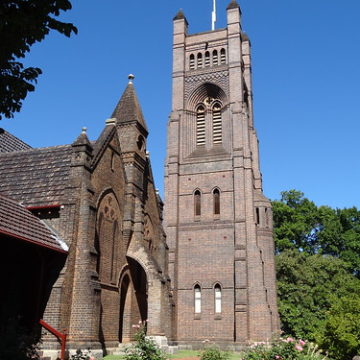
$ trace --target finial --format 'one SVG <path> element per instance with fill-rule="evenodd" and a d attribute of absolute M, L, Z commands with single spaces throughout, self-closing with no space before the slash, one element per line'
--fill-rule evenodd
<path fill-rule="evenodd" d="M 227 7 L 227 11 L 228 10 L 236 8 L 240 8 L 236 0 L 231 0 L 231 1 Z"/>
<path fill-rule="evenodd" d="M 135 76 L 133 74 L 129 74 L 128 76 L 129 82 L 129 84 L 132 84 L 134 79 L 135 79 Z"/>
<path fill-rule="evenodd" d="M 82 127 L 82 134 L 86 134 L 87 130 L 87 127 Z"/>

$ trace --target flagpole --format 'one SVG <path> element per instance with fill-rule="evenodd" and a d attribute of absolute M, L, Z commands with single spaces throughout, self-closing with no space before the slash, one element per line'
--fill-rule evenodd
<path fill-rule="evenodd" d="M 216 18 L 216 0 L 213 0 L 213 4 L 212 19 L 212 31 L 215 30 L 215 24 L 217 19 Z"/>

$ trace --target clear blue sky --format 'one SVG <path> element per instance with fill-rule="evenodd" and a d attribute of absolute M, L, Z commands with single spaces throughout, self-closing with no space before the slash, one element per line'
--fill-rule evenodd
<path fill-rule="evenodd" d="M 360 206 L 359 186 L 360 182 L 359 149 L 360 119 L 360 0 L 337 1 L 333 0 L 241 0 L 240 4 L 243 12 L 243 30 L 247 32 L 252 41 L 255 117 L 255 122 L 260 142 L 260 154 L 265 194 L 272 199 L 279 198 L 280 191 L 294 188 L 300 190 L 317 203 L 338 207 Z M 40 147 L 72 143 L 83 127 L 87 125 L 89 137 L 93 140 L 97 138 L 126 86 L 128 73 L 136 74 L 135 85 L 150 132 L 148 144 L 157 187 L 163 190 L 163 165 L 165 157 L 167 120 L 171 107 L 171 67 L 172 19 L 179 8 L 183 9 L 190 24 L 190 33 L 210 30 L 212 0 L 156 0 L 152 1 L 96 0 L 72 0 L 73 9 L 62 16 L 62 20 L 72 22 L 79 28 L 79 34 L 69 39 L 54 33 L 32 48 L 25 63 L 44 69 L 36 89 L 25 101 L 22 111 L 13 119 L 0 121 L 0 125 L 34 147 Z M 225 27 L 225 8 L 230 0 L 218 0 L 218 27 Z"/>

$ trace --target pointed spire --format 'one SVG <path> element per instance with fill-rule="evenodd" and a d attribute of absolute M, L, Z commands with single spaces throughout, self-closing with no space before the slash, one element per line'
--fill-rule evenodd
<path fill-rule="evenodd" d="M 186 18 L 182 9 L 181 8 L 173 19 L 174 21 L 177 20 L 185 20 L 185 21 L 188 26 L 188 22 Z"/>
<path fill-rule="evenodd" d="M 236 0 L 231 0 L 231 1 L 227 7 L 227 10 L 231 9 L 235 9 L 236 8 L 240 9 L 240 7 Z"/>
<path fill-rule="evenodd" d="M 131 74 L 128 76 L 129 82 L 124 92 L 113 113 L 111 118 L 117 118 L 117 124 L 132 121 L 137 121 L 147 132 L 147 128 L 142 112 L 135 90 L 133 83 L 135 76 Z"/>

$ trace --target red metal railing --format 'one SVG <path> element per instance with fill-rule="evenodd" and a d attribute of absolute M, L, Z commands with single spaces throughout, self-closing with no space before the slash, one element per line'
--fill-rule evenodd
<path fill-rule="evenodd" d="M 67 335 L 66 333 L 61 333 L 52 327 L 43 320 L 39 320 L 40 325 L 50 332 L 60 340 L 61 346 L 61 353 L 60 358 L 61 360 L 65 360 L 65 351 Z"/>

